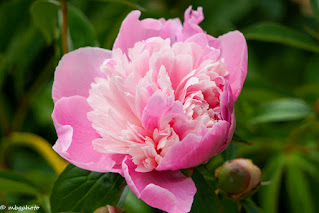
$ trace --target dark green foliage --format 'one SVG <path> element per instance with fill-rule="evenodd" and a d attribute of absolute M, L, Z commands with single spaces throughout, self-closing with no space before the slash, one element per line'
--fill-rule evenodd
<path fill-rule="evenodd" d="M 319 43 L 310 37 L 301 33 L 280 25 L 272 23 L 260 23 L 256 25 L 251 27 L 244 31 L 245 37 L 248 39 L 254 40 L 258 40 L 270 42 L 276 42 L 285 44 L 293 46 L 307 50 L 313 51 L 318 53 L 319 51 Z"/>
<path fill-rule="evenodd" d="M 90 213 L 101 206 L 110 205 L 115 206 L 120 199 L 122 191 L 123 191 L 125 182 L 123 177 L 118 174 L 108 173 L 96 173 L 80 169 L 70 164 L 59 177 L 56 182 L 53 189 L 50 201 L 51 205 L 52 213 L 65 212 L 79 212 Z"/>
<path fill-rule="evenodd" d="M 191 212 L 193 213 L 208 212 L 221 212 L 222 210 L 221 204 L 217 197 L 215 193 L 216 188 L 215 190 L 213 187 L 204 177 L 199 171 L 199 170 L 195 169 L 192 177 L 195 183 L 197 190 L 197 192 L 195 196 L 194 201 Z"/>

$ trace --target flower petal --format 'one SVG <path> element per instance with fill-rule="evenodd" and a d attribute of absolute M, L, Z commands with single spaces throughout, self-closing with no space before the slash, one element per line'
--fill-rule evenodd
<path fill-rule="evenodd" d="M 195 34 L 204 32 L 200 26 L 198 24 L 203 21 L 204 18 L 203 13 L 203 9 L 202 7 L 198 7 L 197 10 L 192 10 L 192 6 L 189 6 L 185 12 L 184 15 L 184 19 L 183 28 L 181 32 L 177 35 L 177 40 L 180 41 L 184 41 L 188 38 Z"/>
<path fill-rule="evenodd" d="M 191 178 L 184 176 L 181 172 L 177 171 L 163 171 L 161 172 L 155 171 L 144 173 L 134 171 L 136 167 L 129 159 L 125 159 L 122 164 L 124 176 L 128 185 L 135 194 L 146 203 L 151 206 L 168 212 L 181 213 L 190 211 L 195 193 L 196 193 L 196 188 L 194 183 Z"/>
<path fill-rule="evenodd" d="M 182 141 L 171 148 L 156 169 L 156 170 L 160 171 L 165 170 L 174 170 L 188 168 L 196 166 L 200 164 L 205 163 L 211 158 L 216 155 L 222 145 L 227 141 L 228 131 L 230 124 L 229 122 L 221 120 L 214 125 L 206 134 L 203 138 L 202 138 L 191 133 L 185 137 Z"/>
<path fill-rule="evenodd" d="M 122 53 L 127 53 L 129 48 L 132 48 L 136 42 L 148 39 L 148 38 L 155 37 L 170 38 L 171 42 L 175 42 L 175 39 L 177 32 L 181 31 L 182 27 L 181 23 L 179 19 L 173 19 L 166 21 L 163 19 L 158 20 L 149 18 L 143 20 L 139 20 L 141 13 L 140 11 L 133 11 L 128 14 L 124 21 L 123 21 L 118 35 L 116 39 L 114 44 L 113 49 L 119 48 L 124 52 Z"/>
<path fill-rule="evenodd" d="M 93 140 L 100 137 L 92 127 L 86 116 L 88 111 L 92 110 L 84 97 L 78 96 L 73 96 L 66 98 L 61 98 L 56 102 L 54 110 L 52 114 L 52 118 L 58 135 L 58 139 L 53 149 L 64 158 L 73 164 L 83 169 L 98 172 L 120 172 L 121 170 L 119 165 L 123 159 L 122 155 L 103 154 L 94 150 L 92 143 Z"/>
<path fill-rule="evenodd" d="M 174 97 L 173 96 L 165 97 L 167 98 L 161 97 L 163 96 L 158 93 L 154 93 L 154 95 L 150 97 L 146 106 L 143 111 L 142 116 L 142 122 L 143 126 L 146 131 L 153 132 L 155 128 L 159 128 L 161 119 L 168 120 L 168 116 L 170 118 L 177 116 L 175 117 L 179 117 L 183 118 L 186 117 L 183 112 L 182 104 L 178 101 L 174 101 Z"/>
<path fill-rule="evenodd" d="M 234 102 L 232 92 L 230 87 L 229 84 L 225 84 L 223 93 L 221 95 L 220 99 L 220 103 L 222 111 L 221 115 L 223 120 L 227 121 L 231 124 L 229 128 L 226 141 L 219 149 L 217 153 L 218 154 L 225 150 L 231 141 L 236 127 L 236 122 L 234 110 Z"/>
<path fill-rule="evenodd" d="M 88 97 L 91 83 L 94 82 L 95 77 L 101 77 L 105 78 L 107 76 L 102 72 L 100 70 L 100 65 L 102 65 L 103 61 L 111 57 L 111 51 L 99 48 L 85 47 L 86 48 L 81 48 L 64 55 L 60 61 L 56 69 L 55 74 L 53 87 L 52 94 L 54 102 L 58 100 L 63 97 L 68 97 L 76 95 Z"/>
<path fill-rule="evenodd" d="M 234 31 L 223 35 L 219 37 L 220 43 L 221 54 L 220 59 L 224 58 L 227 69 L 229 72 L 229 80 L 233 95 L 235 101 L 239 95 L 246 77 L 247 73 L 248 54 L 246 41 L 242 33 L 238 31 Z"/>

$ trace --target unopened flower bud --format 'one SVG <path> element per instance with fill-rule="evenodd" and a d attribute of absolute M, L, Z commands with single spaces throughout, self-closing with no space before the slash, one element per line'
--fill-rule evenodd
<path fill-rule="evenodd" d="M 106 206 L 102 207 L 101 207 L 95 210 L 94 213 L 124 213 L 126 212 L 122 209 L 121 208 L 109 205 Z"/>
<path fill-rule="evenodd" d="M 248 159 L 239 158 L 234 160 L 225 162 L 222 166 L 216 169 L 215 173 L 216 179 L 217 177 L 217 182 L 219 189 L 229 196 L 235 199 L 238 199 L 248 195 L 256 191 L 256 190 L 260 184 L 261 178 L 261 170 Z"/>

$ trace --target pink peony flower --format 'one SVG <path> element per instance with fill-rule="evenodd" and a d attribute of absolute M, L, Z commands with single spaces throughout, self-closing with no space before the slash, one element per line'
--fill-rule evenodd
<path fill-rule="evenodd" d="M 65 55 L 56 69 L 52 95 L 56 105 L 52 117 L 59 138 L 53 148 L 64 158 L 73 164 L 84 169 L 99 172 L 115 172 L 122 175 L 133 192 L 150 206 L 169 212 L 189 212 L 197 189 L 191 178 L 183 175 L 179 170 L 203 164 L 226 148 L 231 140 L 235 128 L 234 103 L 240 93 L 247 71 L 247 47 L 243 35 L 237 31 L 231 32 L 216 38 L 206 34 L 198 25 L 203 19 L 202 7 L 194 11 L 189 7 L 186 11 L 183 26 L 179 19 L 163 20 L 146 19 L 139 21 L 140 11 L 132 11 L 123 22 L 112 51 L 89 47 L 76 50 Z"/>

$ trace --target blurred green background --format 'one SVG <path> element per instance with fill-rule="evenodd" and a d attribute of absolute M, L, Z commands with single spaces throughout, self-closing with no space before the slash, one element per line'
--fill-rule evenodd
<path fill-rule="evenodd" d="M 247 38 L 249 57 L 248 75 L 241 93 L 235 105 L 237 123 L 236 134 L 250 144 L 232 143 L 223 154 L 212 159 L 206 166 L 205 179 L 213 181 L 214 169 L 225 160 L 241 157 L 249 158 L 262 169 L 264 184 L 252 199 L 260 208 L 250 209 L 244 206 L 242 212 L 257 212 L 274 213 L 278 212 L 307 213 L 319 212 L 319 144 L 319 0 L 174 0 L 69 0 L 68 5 L 68 38 L 70 51 L 83 46 L 95 46 L 111 49 L 122 21 L 129 12 L 135 9 L 143 10 L 141 18 L 173 18 L 178 17 L 182 20 L 185 9 L 190 5 L 203 7 L 205 19 L 200 25 L 207 33 L 216 37 L 231 30 L 240 30 Z M 50 193 L 56 178 L 66 165 L 51 149 L 57 137 L 50 117 L 54 107 L 51 92 L 55 67 L 63 54 L 61 37 L 62 13 L 56 1 L 12 0 L 0 0 L 0 7 L 0 205 L 29 205 L 36 204 L 42 208 L 37 212 L 50 212 Z M 153 212 L 157 211 L 145 205 L 130 193 L 123 207 L 129 212 Z M 230 209 L 224 209 L 224 213 L 238 211 L 233 202 L 225 200 Z"/>

